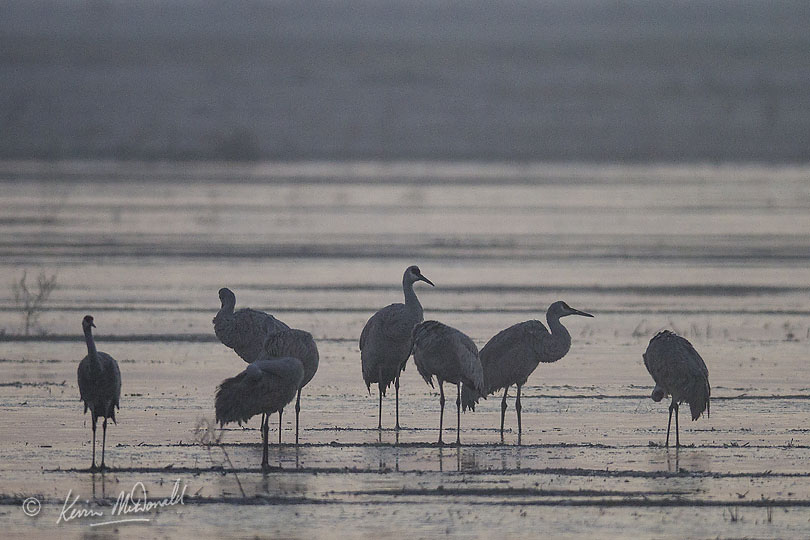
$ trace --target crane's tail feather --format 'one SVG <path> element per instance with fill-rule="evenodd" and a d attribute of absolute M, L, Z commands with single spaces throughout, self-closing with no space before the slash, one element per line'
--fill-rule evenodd
<path fill-rule="evenodd" d="M 221 426 L 227 423 L 236 422 L 240 425 L 248 420 L 257 413 L 251 405 L 251 400 L 249 399 L 253 394 L 248 387 L 250 386 L 245 371 L 234 377 L 226 379 L 220 384 L 216 392 L 215 403 L 216 420 Z"/>
<path fill-rule="evenodd" d="M 467 383 L 463 383 L 462 387 L 461 396 L 462 407 L 463 411 L 470 410 L 474 412 L 479 399 L 486 399 L 486 395 L 483 395 Z"/>
<path fill-rule="evenodd" d="M 710 387 L 707 380 L 696 381 L 689 390 L 691 390 L 687 395 L 691 396 L 689 402 L 692 418 L 693 421 L 698 419 L 703 412 L 706 411 L 709 417 L 710 403 Z"/>

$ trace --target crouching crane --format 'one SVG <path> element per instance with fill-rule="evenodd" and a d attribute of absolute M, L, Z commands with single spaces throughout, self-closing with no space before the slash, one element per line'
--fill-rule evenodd
<path fill-rule="evenodd" d="M 689 404 L 693 422 L 697 420 L 704 411 L 710 415 L 710 386 L 706 364 L 688 340 L 665 329 L 652 338 L 643 356 L 645 366 L 656 383 L 650 397 L 656 402 L 660 402 L 666 395 L 670 395 L 672 399 L 669 410 L 666 444 L 668 447 L 673 410 L 675 414 L 676 434 L 676 447 L 679 447 L 679 436 L 678 413 L 679 405 L 685 401 Z"/>
<path fill-rule="evenodd" d="M 281 431 L 281 417 L 284 407 L 294 399 L 304 376 L 304 366 L 298 359 L 289 357 L 283 358 L 261 359 L 249 364 L 246 369 L 234 377 L 224 380 L 218 387 L 215 399 L 216 420 L 221 426 L 235 421 L 240 425 L 259 413 L 263 414 L 262 427 L 262 470 L 268 470 L 268 435 L 269 431 L 268 420 L 270 414 L 279 412 L 279 444 Z"/>

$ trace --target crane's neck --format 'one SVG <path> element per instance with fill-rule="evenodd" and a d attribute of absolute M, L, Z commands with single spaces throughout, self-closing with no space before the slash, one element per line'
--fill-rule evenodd
<path fill-rule="evenodd" d="M 545 347 L 548 361 L 556 361 L 563 357 L 569 351 L 571 343 L 571 336 L 567 330 L 560 321 L 559 315 L 547 313 L 546 319 L 551 333 L 551 339 L 546 340 Z"/>
<path fill-rule="evenodd" d="M 222 300 L 221 307 L 216 316 L 215 321 L 219 320 L 220 321 L 232 318 L 234 313 L 235 303 L 227 300 Z"/>
<path fill-rule="evenodd" d="M 99 361 L 96 346 L 92 335 L 92 331 L 90 327 L 84 328 L 85 339 L 88 351 L 88 355 L 93 361 L 93 365 L 98 365 Z"/>
<path fill-rule="evenodd" d="M 403 289 L 405 300 L 405 307 L 407 312 L 420 321 L 423 319 L 423 308 L 416 295 L 413 288 L 414 283 L 404 278 L 403 281 Z"/>

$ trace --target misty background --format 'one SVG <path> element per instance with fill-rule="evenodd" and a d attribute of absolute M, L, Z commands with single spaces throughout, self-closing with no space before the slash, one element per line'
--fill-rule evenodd
<path fill-rule="evenodd" d="M 809 2 L 691 1 L 399 1 L 387 0 L 243 1 L 175 0 L 159 2 L 52 0 L 0 2 L 0 159 L 399 160 L 514 160 L 664 162 L 807 162 L 810 155 L 810 9 Z"/>

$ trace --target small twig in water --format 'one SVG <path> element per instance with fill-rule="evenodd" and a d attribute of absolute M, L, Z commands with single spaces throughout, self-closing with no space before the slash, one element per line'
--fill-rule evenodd
<path fill-rule="evenodd" d="M 227 451 L 222 443 L 224 432 L 223 430 L 217 430 L 215 423 L 208 419 L 203 418 L 198 421 L 194 431 L 196 441 L 201 445 L 206 447 L 208 451 L 210 460 L 214 463 L 213 457 L 211 454 L 211 447 L 216 446 L 220 448 L 228 465 L 232 472 L 237 482 L 242 497 L 246 497 L 243 487 Z"/>
<path fill-rule="evenodd" d="M 37 292 L 32 291 L 26 282 L 27 276 L 27 271 L 24 271 L 22 277 L 18 280 L 13 281 L 11 286 L 15 302 L 18 307 L 22 312 L 24 324 L 24 334 L 28 336 L 32 327 L 36 325 L 41 314 L 45 310 L 44 306 L 50 295 L 56 288 L 57 277 L 55 273 L 49 277 L 42 270 L 37 277 Z"/>

